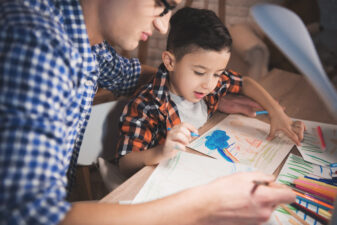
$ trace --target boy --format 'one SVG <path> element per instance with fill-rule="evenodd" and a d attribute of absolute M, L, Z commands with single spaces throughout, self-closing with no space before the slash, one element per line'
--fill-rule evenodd
<path fill-rule="evenodd" d="M 271 119 L 271 129 L 268 139 L 273 139 L 276 131 L 281 130 L 298 145 L 303 137 L 304 124 L 299 121 L 293 123 L 284 112 L 282 108 L 261 86 L 249 77 L 242 77 L 236 73 L 225 69 L 229 60 L 232 42 L 230 34 L 214 12 L 202 9 L 184 8 L 173 15 L 170 21 L 171 28 L 168 36 L 167 51 L 162 53 L 163 64 L 159 68 L 158 72 L 152 83 L 147 85 L 125 108 L 121 118 L 121 135 L 118 147 L 119 165 L 122 172 L 129 175 L 146 165 L 154 165 L 165 159 L 171 158 L 176 154 L 176 150 L 184 150 L 191 139 L 191 132 L 197 133 L 197 129 L 202 126 L 218 107 L 220 98 L 228 93 L 240 93 L 255 100 L 268 111 Z"/>

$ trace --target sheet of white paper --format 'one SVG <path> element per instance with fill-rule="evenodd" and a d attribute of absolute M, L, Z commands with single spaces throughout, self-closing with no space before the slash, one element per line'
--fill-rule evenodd
<path fill-rule="evenodd" d="M 207 157 L 185 152 L 180 152 L 173 159 L 160 163 L 134 199 L 132 203 L 140 203 L 158 199 L 171 194 L 176 193 L 185 189 L 210 182 L 218 177 L 232 174 L 236 172 L 249 171 L 253 171 L 253 168 L 245 165 L 222 162 L 218 160 Z"/>
<path fill-rule="evenodd" d="M 286 162 L 282 168 L 276 182 L 285 184 L 289 183 L 293 183 L 294 179 L 300 176 L 308 176 L 316 178 L 324 178 L 331 179 L 330 168 L 317 165 L 303 160 L 303 158 L 295 155 L 294 154 L 290 154 Z M 288 224 L 290 218 L 293 218 L 289 214 L 279 207 L 273 214 L 271 221 L 279 220 L 283 224 Z M 314 221 L 315 220 L 308 216 L 306 216 L 301 212 L 298 211 L 297 214 L 303 219 L 310 224 L 321 224 Z M 297 203 L 298 203 L 316 212 L 318 209 L 318 207 L 314 205 L 308 203 L 297 199 Z M 278 224 L 280 223 L 271 222 L 268 224 Z"/>
<path fill-rule="evenodd" d="M 302 120 L 305 124 L 307 129 L 304 134 L 304 138 L 301 146 L 297 146 L 304 160 L 320 165 L 324 166 L 333 163 L 337 163 L 337 125 L 316 122 L 310 121 Z M 324 151 L 321 147 L 321 143 L 318 134 L 317 130 L 317 126 L 321 127 L 324 139 L 326 145 L 326 149 Z"/>
<path fill-rule="evenodd" d="M 269 133 L 270 125 L 257 119 L 247 117 L 240 115 L 230 115 L 214 127 L 203 135 L 188 145 L 191 148 L 215 158 L 230 161 L 232 158 L 234 162 L 238 162 L 249 165 L 267 173 L 272 174 L 277 168 L 289 152 L 294 144 L 291 140 L 284 136 L 283 134 L 271 141 L 267 141 L 266 139 Z"/>
<path fill-rule="evenodd" d="M 337 118 L 337 92 L 325 72 L 306 26 L 305 26 L 300 17 L 290 10 L 280 6 L 272 4 L 258 4 L 249 9 L 254 19 L 264 32 L 296 67 L 303 73 L 310 82 L 325 103 L 327 107 L 335 118 Z"/>

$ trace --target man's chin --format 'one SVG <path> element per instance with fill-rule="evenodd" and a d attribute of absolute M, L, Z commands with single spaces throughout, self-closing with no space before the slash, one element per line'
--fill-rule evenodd
<path fill-rule="evenodd" d="M 131 42 L 131 41 L 121 43 L 111 42 L 108 41 L 108 43 L 114 47 L 117 47 L 117 49 L 120 49 L 124 51 L 132 51 L 136 49 L 139 45 L 139 41 L 135 41 Z"/>
<path fill-rule="evenodd" d="M 139 41 L 135 41 L 131 42 L 131 41 L 127 43 L 123 43 L 123 44 L 124 45 L 120 46 L 123 50 L 128 51 L 132 51 L 136 49 L 139 45 Z"/>

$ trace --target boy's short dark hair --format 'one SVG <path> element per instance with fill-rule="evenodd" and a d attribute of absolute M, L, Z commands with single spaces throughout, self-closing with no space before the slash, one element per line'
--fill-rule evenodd
<path fill-rule="evenodd" d="M 232 39 L 230 33 L 226 27 L 213 11 L 205 9 L 199 9 L 186 7 L 177 11 L 170 19 L 170 29 L 167 42 L 167 50 L 173 53 L 178 61 L 186 54 L 191 52 L 199 48 L 206 50 L 220 51 L 226 49 L 230 52 L 231 51 Z"/>

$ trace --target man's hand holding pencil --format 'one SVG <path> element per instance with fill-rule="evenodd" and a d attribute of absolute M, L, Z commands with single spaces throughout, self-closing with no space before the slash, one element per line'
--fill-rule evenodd
<path fill-rule="evenodd" d="M 209 185 L 202 186 L 205 190 L 201 190 L 201 193 L 218 193 L 215 195 L 207 195 L 213 199 L 207 199 L 207 202 L 205 202 L 214 213 L 220 217 L 225 213 L 227 224 L 238 224 L 242 225 L 249 224 L 260 224 L 267 221 L 270 217 L 272 213 L 279 204 L 290 203 L 295 201 L 295 195 L 293 191 L 284 185 L 274 183 L 275 177 L 271 175 L 269 175 L 259 172 L 246 172 L 244 173 L 237 173 L 232 175 L 219 178 L 214 181 Z M 213 208 L 212 205 L 221 205 L 221 208 L 217 207 Z M 208 224 L 216 224 L 215 220 Z M 217 204 L 213 204 L 215 201 Z M 256 182 L 261 181 L 262 183 Z"/>

